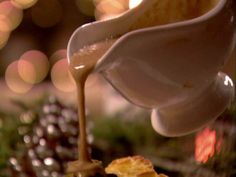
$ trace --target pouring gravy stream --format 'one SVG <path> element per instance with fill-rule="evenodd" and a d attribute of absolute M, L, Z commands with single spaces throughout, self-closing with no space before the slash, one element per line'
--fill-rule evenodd
<path fill-rule="evenodd" d="M 111 46 L 115 41 L 115 39 L 107 39 L 107 40 L 88 46 L 86 46 L 73 55 L 69 65 L 69 70 L 74 79 L 76 83 L 77 88 L 78 110 L 79 127 L 80 133 L 80 139 L 78 143 L 79 151 L 79 161 L 73 162 L 69 164 L 68 171 L 73 173 L 78 172 L 80 173 L 82 177 L 92 176 L 97 173 L 105 174 L 102 166 L 101 162 L 93 160 L 91 158 L 88 151 L 88 145 L 86 131 L 86 126 L 85 103 L 85 84 L 87 79 L 89 75 L 93 70 L 97 62 L 102 56 Z"/>

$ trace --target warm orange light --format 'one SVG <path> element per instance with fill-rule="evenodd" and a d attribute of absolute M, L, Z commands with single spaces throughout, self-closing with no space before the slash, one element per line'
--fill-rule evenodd
<path fill-rule="evenodd" d="M 105 0 L 103 1 L 97 5 L 97 10 L 98 10 L 106 14 L 118 14 L 124 12 L 125 10 L 124 6 L 119 1 L 109 0 Z"/>
<path fill-rule="evenodd" d="M 64 92 L 71 92 L 75 90 L 75 84 L 69 73 L 68 68 L 68 63 L 67 59 L 63 59 L 58 61 L 54 64 L 54 65 L 51 70 L 51 78 L 52 82 L 57 89 Z"/>
<path fill-rule="evenodd" d="M 96 3 L 96 8 L 95 15 L 96 19 L 103 20 L 113 18 L 119 15 L 127 10 L 128 10 L 127 4 L 126 1 L 118 0 L 101 0 Z"/>
<path fill-rule="evenodd" d="M 12 3 L 16 6 L 22 9 L 26 9 L 31 7 L 39 0 L 11 0 Z"/>
<path fill-rule="evenodd" d="M 28 51 L 21 56 L 18 63 L 18 70 L 21 77 L 24 81 L 33 84 L 38 83 L 42 81 L 47 75 L 49 70 L 49 62 L 47 56 L 43 53 L 39 51 L 35 50 L 30 50 L 32 51 Z"/>
<path fill-rule="evenodd" d="M 26 82 L 31 84 L 35 84 L 37 79 L 37 75 L 34 65 L 30 61 L 24 60 L 19 60 L 18 63 L 18 71 L 21 78 Z"/>
<path fill-rule="evenodd" d="M 143 0 L 129 0 L 129 8 L 131 9 L 139 5 L 142 1 Z"/>
<path fill-rule="evenodd" d="M 65 59 L 67 56 L 67 50 L 65 49 L 61 49 L 59 50 L 58 50 L 52 54 L 52 55 L 49 60 L 51 65 L 53 65 L 58 61 L 62 59 Z"/>
<path fill-rule="evenodd" d="M 4 1 L 0 3 L 0 31 L 7 32 L 9 32 L 13 30 L 21 23 L 23 16 L 23 11 L 15 6 L 9 1 Z"/>
<path fill-rule="evenodd" d="M 22 80 L 18 72 L 18 61 L 16 61 L 12 63 L 7 67 L 5 74 L 5 80 L 7 85 L 13 92 L 20 93 L 26 93 L 32 88 L 32 84 L 27 83 Z"/>
<path fill-rule="evenodd" d="M 204 129 L 196 135 L 195 144 L 195 160 L 198 162 L 202 163 L 206 163 L 209 159 L 209 158 L 213 157 L 215 153 L 220 151 L 222 140 L 219 140 L 218 142 L 216 135 L 216 131 L 209 128 L 206 128 Z"/>

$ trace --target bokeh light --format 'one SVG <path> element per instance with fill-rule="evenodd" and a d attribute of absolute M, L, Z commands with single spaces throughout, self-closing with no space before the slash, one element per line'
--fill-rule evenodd
<path fill-rule="evenodd" d="M 53 66 L 51 70 L 51 78 L 52 82 L 57 89 L 64 92 L 73 92 L 75 89 L 75 84 L 68 70 L 68 63 L 67 59 L 62 59 L 58 61 L 53 65 Z"/>
<path fill-rule="evenodd" d="M 46 28 L 51 27 L 57 24 L 61 20 L 62 16 L 62 7 L 59 1 L 55 0 L 41 0 L 39 1 L 38 1 L 37 5 L 33 6 L 31 10 L 31 14 L 33 22 L 37 25 L 43 28 Z"/>
<path fill-rule="evenodd" d="M 21 78 L 26 82 L 31 84 L 35 84 L 36 82 L 35 83 L 37 75 L 37 74 L 33 64 L 30 62 L 26 60 L 19 60 L 18 63 L 18 71 Z"/>
<path fill-rule="evenodd" d="M 0 2 L 0 31 L 7 32 L 9 32 L 13 30 L 21 23 L 23 16 L 23 11 L 15 6 L 9 1 L 2 1 L 4 2 Z"/>
<path fill-rule="evenodd" d="M 142 1 L 143 0 L 129 0 L 129 8 L 131 9 L 139 5 Z"/>
<path fill-rule="evenodd" d="M 67 50 L 65 49 L 61 49 L 59 50 L 58 50 L 52 54 L 50 58 L 49 59 L 50 63 L 52 66 L 58 61 L 62 59 L 65 59 L 67 56 Z"/>
<path fill-rule="evenodd" d="M 11 90 L 16 93 L 22 93 L 20 94 L 26 93 L 31 89 L 33 85 L 25 82 L 20 76 L 18 70 L 18 61 L 14 61 L 9 65 L 8 66 L 5 73 L 5 80 L 7 85 L 10 89 Z"/>
<path fill-rule="evenodd" d="M 28 51 L 21 56 L 18 63 L 18 70 L 21 77 L 25 82 L 33 84 L 41 82 L 47 76 L 49 69 L 49 62 L 47 56 L 43 53 L 37 50 L 31 50 L 29 51 Z"/>
<path fill-rule="evenodd" d="M 39 0 L 11 0 L 12 3 L 16 6 L 22 9 L 26 9 L 31 7 Z"/>
<path fill-rule="evenodd" d="M 0 31 L 0 49 L 4 47 L 6 44 L 9 38 L 10 34 L 9 32 L 4 32 Z"/>
<path fill-rule="evenodd" d="M 119 15 L 127 10 L 128 10 L 128 5 L 127 0 L 98 0 L 96 1 L 95 2 L 96 8 L 95 12 L 95 16 L 97 20 L 103 20 L 113 18 Z"/>
<path fill-rule="evenodd" d="M 98 20 L 103 20 L 110 19 L 116 17 L 129 9 L 133 8 L 139 5 L 142 1 L 143 0 L 94 0 L 95 6 L 95 18 Z"/>
<path fill-rule="evenodd" d="M 0 50 L 0 68 L 2 68 L 2 71 L 1 69 L 0 73 L 3 74 L 6 68 L 11 62 L 15 61 L 15 59 L 19 59 L 22 54 L 29 50 L 36 49 L 40 49 L 39 43 L 36 35 L 35 35 L 28 33 L 27 34 L 22 31 L 18 32 L 16 29 L 13 33 L 13 36 L 11 33 L 9 40 L 8 40 L 6 45 Z"/>

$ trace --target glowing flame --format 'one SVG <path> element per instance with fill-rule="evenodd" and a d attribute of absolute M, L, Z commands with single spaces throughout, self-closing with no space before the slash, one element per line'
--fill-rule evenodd
<path fill-rule="evenodd" d="M 131 9 L 139 5 L 142 1 L 143 0 L 129 0 L 129 8 Z"/>
<path fill-rule="evenodd" d="M 210 158 L 214 156 L 216 152 L 220 152 L 221 149 L 222 139 L 217 140 L 216 131 L 209 128 L 206 128 L 197 134 L 195 141 L 195 160 L 198 162 L 202 163 L 206 163 L 209 159 Z"/>

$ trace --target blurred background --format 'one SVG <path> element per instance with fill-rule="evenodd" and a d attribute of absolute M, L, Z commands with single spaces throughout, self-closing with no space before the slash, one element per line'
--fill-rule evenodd
<path fill-rule="evenodd" d="M 116 0 L 55 0 L 0 0 L 0 87 L 1 91 L 0 95 L 1 99 L 0 106 L 5 109 L 11 109 L 11 103 L 9 98 L 20 99 L 27 101 L 40 97 L 46 92 L 50 93 L 52 92 L 62 98 L 66 102 L 74 102 L 75 86 L 67 71 L 66 49 L 68 41 L 74 30 L 78 27 L 86 23 L 94 21 L 113 17 L 135 6 L 142 1 Z M 101 111 L 103 112 L 102 91 L 99 87 L 106 87 L 102 90 L 106 90 L 108 86 L 104 84 L 101 77 L 93 75 L 87 85 L 88 105 L 96 114 Z M 102 94 L 97 94 L 98 90 Z M 98 89 L 89 89 L 94 87 Z"/>
<path fill-rule="evenodd" d="M 66 47 L 70 36 L 77 27 L 92 21 L 111 18 L 139 4 L 142 0 L 0 0 L 0 137 L 2 141 L 0 145 L 0 177 L 18 176 L 23 177 L 33 176 L 42 177 L 50 176 L 55 177 L 62 176 L 64 167 L 57 164 L 63 164 L 72 157 L 67 152 L 74 152 L 75 144 L 72 139 L 78 137 L 78 131 L 68 133 L 69 129 L 73 129 L 70 123 L 65 127 L 60 127 L 59 123 L 53 123 L 52 115 L 63 121 L 67 120 L 68 115 L 72 117 L 75 115 L 74 109 L 75 105 L 75 86 L 67 71 Z M 92 143 L 93 156 L 107 163 L 115 158 L 127 155 L 141 154 L 152 160 L 157 170 L 172 176 L 226 177 L 235 175 L 235 105 L 233 105 L 212 124 L 196 133 L 180 138 L 168 138 L 160 136 L 153 131 L 150 124 L 146 121 L 149 117 L 149 112 L 130 104 L 122 98 L 98 75 L 92 74 L 86 86 L 87 104 L 89 117 L 93 120 L 90 139 Z M 236 82 L 235 60 L 236 51 L 234 50 L 223 70 Z M 33 168 L 27 169 L 21 159 L 27 156 Z M 59 140 L 63 135 L 72 136 L 71 142 L 63 143 Z M 46 149 L 46 145 L 55 150 L 58 154 L 52 154 L 50 150 Z M 59 135 L 56 133 L 57 127 L 61 131 Z M 5 169 L 10 165 L 12 167 L 10 171 Z M 62 156 L 67 154 L 70 158 Z M 61 112 L 57 109 L 66 110 Z"/>
<path fill-rule="evenodd" d="M 28 95 L 32 95 L 23 99 L 31 99 L 35 96 L 40 96 L 40 91 L 44 92 L 44 89 L 57 93 L 63 97 L 66 95 L 68 99 L 65 101 L 73 101 L 69 98 L 75 94 L 75 89 L 74 84 L 67 71 L 66 53 L 66 49 L 69 38 L 74 30 L 83 24 L 94 21 L 113 17 L 133 7 L 141 2 L 141 0 L 68 0 L 9 0 L 0 0 L 0 75 L 1 101 L 0 106 L 8 106 L 9 96 L 18 97 Z M 235 55 L 234 52 L 223 70 L 235 80 Z M 91 80 L 87 87 L 98 87 L 99 84 L 96 82 L 99 76 L 94 76 Z M 89 104 L 90 106 L 90 96 L 88 96 Z M 99 100 L 99 98 L 93 100 Z"/>

